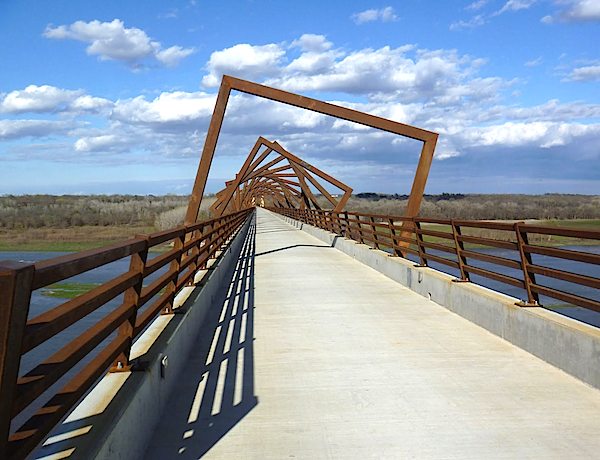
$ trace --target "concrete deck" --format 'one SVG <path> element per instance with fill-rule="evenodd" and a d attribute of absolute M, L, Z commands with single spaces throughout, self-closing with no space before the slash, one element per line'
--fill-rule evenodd
<path fill-rule="evenodd" d="M 541 459 L 600 458 L 600 392 L 395 282 L 259 208 L 256 227 L 251 229 L 230 286 L 224 286 L 198 338 L 197 346 L 179 379 L 144 459 L 326 459 L 457 459 L 536 458 Z"/>

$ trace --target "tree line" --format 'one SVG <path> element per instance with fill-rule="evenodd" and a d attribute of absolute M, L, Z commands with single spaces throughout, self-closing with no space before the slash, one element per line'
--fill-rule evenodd
<path fill-rule="evenodd" d="M 176 195 L 155 196 L 121 195 L 6 195 L 0 197 L 0 228 L 9 229 L 48 228 L 67 228 L 83 226 L 153 226 L 160 230 L 182 225 L 190 196 Z M 435 218 L 482 219 L 600 219 L 600 196 L 555 194 L 536 195 L 442 194 L 424 196 L 420 211 L 421 216 Z M 345 207 L 349 211 L 386 215 L 403 215 L 407 204 L 407 195 L 386 195 L 371 193 L 352 196 Z M 209 206 L 215 201 L 214 194 L 203 198 L 200 219 L 210 218 Z M 318 197 L 323 203 L 323 207 L 327 209 L 325 197 Z"/>

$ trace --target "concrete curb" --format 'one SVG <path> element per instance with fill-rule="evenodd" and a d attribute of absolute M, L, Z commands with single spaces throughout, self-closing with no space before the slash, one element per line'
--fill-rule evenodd
<path fill-rule="evenodd" d="M 141 355 L 140 359 L 147 370 L 108 374 L 100 380 L 65 420 L 62 425 L 57 426 L 43 446 L 34 452 L 33 459 L 59 458 L 109 460 L 142 458 L 169 396 L 175 380 L 185 364 L 203 323 L 204 317 L 232 264 L 237 261 L 251 222 L 253 215 L 237 233 L 213 265 L 195 277 L 198 286 L 189 288 L 178 295 L 174 305 L 180 304 L 175 315 L 159 316 L 134 345 L 141 345 L 132 354 Z M 163 370 L 161 362 L 166 356 L 169 364 Z"/>
<path fill-rule="evenodd" d="M 514 304 L 520 300 L 475 284 L 453 282 L 454 277 L 430 268 L 417 268 L 412 262 L 369 247 L 301 222 L 273 213 L 277 217 L 315 237 L 425 297 L 497 335 L 517 346 L 596 388 L 600 388 L 600 329 L 540 307 L 521 308 Z"/>

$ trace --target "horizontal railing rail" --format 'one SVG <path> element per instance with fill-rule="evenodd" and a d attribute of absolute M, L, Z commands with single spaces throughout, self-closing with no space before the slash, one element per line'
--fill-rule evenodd
<path fill-rule="evenodd" d="M 370 246 L 389 251 L 392 255 L 406 258 L 409 254 L 418 258 L 420 267 L 425 267 L 434 262 L 454 270 L 458 275 L 457 281 L 470 282 L 472 274 L 525 290 L 527 300 L 519 303 L 523 306 L 541 305 L 539 296 L 543 295 L 569 304 L 600 312 L 600 254 L 570 249 L 548 247 L 546 237 L 570 238 L 600 244 L 600 231 L 526 224 L 522 222 L 512 223 L 379 215 L 351 212 L 338 212 L 309 209 L 293 209 L 274 207 L 269 209 L 280 214 Z M 579 273 L 570 270 L 547 266 L 551 259 L 576 262 Z M 592 298 L 568 291 L 574 285 L 592 288 Z M 565 283 L 560 288 L 549 286 L 541 280 L 551 278 Z M 477 249 L 501 249 L 500 254 L 488 254 Z M 483 262 L 485 267 L 475 265 L 476 262 Z"/>
<path fill-rule="evenodd" d="M 231 239 L 252 213 L 252 208 L 232 214 L 148 235 L 138 235 L 126 241 L 99 248 L 54 258 L 31 264 L 8 261 L 0 262 L 0 451 L 7 460 L 20 460 L 26 457 L 77 402 L 102 374 L 109 370 L 113 372 L 131 370 L 133 363 L 130 358 L 131 346 L 138 335 L 160 314 L 173 314 L 175 296 L 184 286 L 193 284 L 193 278 Z M 32 292 L 60 282 L 128 257 L 129 269 L 108 281 L 31 319 L 27 319 Z M 79 322 L 82 328 L 86 326 L 82 321 L 109 302 L 118 299 L 121 303 L 65 345 L 23 375 L 19 376 L 21 357 Z M 42 399 L 46 398 L 40 408 L 11 434 L 12 421 L 37 400 Z M 64 377 L 69 378 L 77 365 L 82 366 L 64 387 L 49 395 L 55 383 Z M 167 251 L 152 259 L 148 259 L 148 252 L 159 245 L 167 246 Z M 153 281 L 147 278 L 155 273 Z"/>

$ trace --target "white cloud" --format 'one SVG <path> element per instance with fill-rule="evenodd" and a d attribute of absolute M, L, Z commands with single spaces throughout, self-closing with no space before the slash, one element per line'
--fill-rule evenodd
<path fill-rule="evenodd" d="M 79 139 L 75 142 L 74 147 L 77 152 L 105 151 L 114 145 L 118 141 L 118 137 L 115 135 L 101 135 L 99 136 L 92 136 Z"/>
<path fill-rule="evenodd" d="M 487 4 L 491 0 L 479 0 L 472 3 L 465 8 L 467 10 L 477 11 Z"/>
<path fill-rule="evenodd" d="M 291 43 L 290 48 L 299 48 L 305 52 L 321 53 L 326 51 L 332 48 L 333 43 L 327 41 L 325 35 L 303 34 L 299 39 L 295 40 Z"/>
<path fill-rule="evenodd" d="M 116 19 L 111 22 L 102 22 L 95 20 L 88 23 L 79 20 L 69 26 L 63 25 L 54 28 L 50 23 L 42 35 L 47 38 L 58 39 L 71 39 L 90 43 L 86 50 L 88 55 L 98 55 L 100 60 L 112 60 L 127 63 L 131 68 L 136 69 L 142 65 L 142 61 L 148 59 L 154 59 L 167 66 L 177 65 L 180 59 L 194 52 L 193 48 L 184 49 L 178 46 L 174 46 L 165 50 L 161 50 L 161 44 L 151 39 L 143 30 L 136 28 L 125 28 L 123 21 Z"/>
<path fill-rule="evenodd" d="M 502 14 L 506 12 L 513 12 L 529 8 L 540 0 L 508 0 L 502 8 L 493 14 L 495 16 Z"/>
<path fill-rule="evenodd" d="M 476 15 L 470 20 L 466 22 L 461 20 L 450 25 L 450 30 L 459 30 L 467 28 L 473 28 L 478 27 L 482 25 L 486 22 L 482 15 Z"/>
<path fill-rule="evenodd" d="M 64 135 L 78 126 L 83 125 L 80 123 L 63 121 L 43 120 L 0 120 L 0 140 L 13 140 L 31 137 L 45 137 L 55 135 Z"/>
<path fill-rule="evenodd" d="M 173 46 L 165 50 L 159 51 L 156 55 L 156 59 L 160 62 L 167 67 L 174 67 L 179 64 L 180 60 L 194 53 L 194 49 L 192 48 L 184 49 L 179 46 Z"/>
<path fill-rule="evenodd" d="M 202 80 L 202 86 L 207 87 L 217 87 L 220 83 L 222 75 L 226 74 L 234 76 L 241 76 L 245 78 L 255 79 L 266 76 L 274 75 L 279 71 L 278 66 L 286 52 L 281 45 L 275 44 L 270 44 L 262 46 L 252 46 L 248 44 L 239 44 L 232 47 L 219 51 L 213 52 L 205 69 L 209 71 L 209 75 L 204 76 Z"/>
<path fill-rule="evenodd" d="M 18 114 L 28 112 L 45 113 L 52 112 L 69 103 L 82 94 L 84 90 L 67 90 L 45 85 L 42 86 L 30 85 L 23 90 L 13 91 L 7 94 L 0 102 L 0 113 Z"/>
<path fill-rule="evenodd" d="M 593 81 L 600 81 L 600 65 L 592 65 L 590 66 L 586 66 L 573 69 L 566 79 L 562 81 L 578 81 L 582 82 Z"/>
<path fill-rule="evenodd" d="M 542 62 L 542 58 L 541 56 L 536 59 L 531 61 L 529 61 L 524 63 L 524 66 L 532 67 L 539 66 Z"/>
<path fill-rule="evenodd" d="M 569 6 L 558 13 L 558 18 L 565 22 L 577 22 L 600 21 L 600 1 L 596 0 L 563 0 L 555 3 L 562 4 L 567 3 Z"/>
<path fill-rule="evenodd" d="M 397 21 L 398 17 L 396 16 L 392 7 L 390 6 L 380 9 L 371 9 L 358 13 L 353 13 L 350 18 L 357 24 L 362 24 L 367 22 L 371 22 L 379 20 L 386 22 Z"/>
<path fill-rule="evenodd" d="M 166 92 L 151 101 L 147 101 L 143 95 L 132 99 L 117 101 L 111 115 L 111 119 L 130 124 L 146 124 L 151 125 L 188 123 L 203 119 L 208 119 L 212 114 L 216 99 L 215 95 L 200 92 L 192 93 L 178 91 L 170 93 Z"/>
<path fill-rule="evenodd" d="M 113 107 L 114 103 L 111 101 L 103 98 L 93 97 L 89 95 L 83 95 L 74 100 L 66 109 L 68 112 L 80 114 L 85 113 L 98 114 L 104 111 Z"/>

